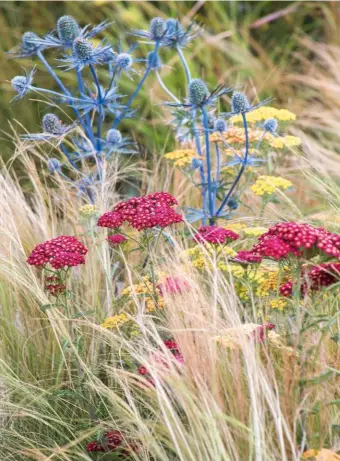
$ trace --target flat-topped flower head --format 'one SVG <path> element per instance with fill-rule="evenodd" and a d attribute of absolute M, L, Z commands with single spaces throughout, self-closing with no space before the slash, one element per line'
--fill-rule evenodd
<path fill-rule="evenodd" d="M 166 277 L 165 280 L 158 284 L 157 287 L 163 297 L 166 294 L 174 295 L 175 294 L 181 294 L 189 291 L 191 288 L 189 283 L 179 277 L 176 277 L 172 276 L 170 277 Z"/>
<path fill-rule="evenodd" d="M 263 197 L 264 196 L 269 196 L 280 190 L 283 191 L 288 189 L 292 187 L 291 181 L 281 177 L 270 176 L 266 175 L 261 175 L 263 176 L 259 176 L 255 183 L 251 188 L 255 195 Z"/>
<path fill-rule="evenodd" d="M 244 265 L 253 264 L 258 264 L 262 262 L 262 256 L 251 251 L 241 250 L 243 251 L 239 251 L 233 259 L 234 261 Z"/>
<path fill-rule="evenodd" d="M 113 229 L 119 228 L 123 223 L 124 220 L 120 213 L 113 211 L 105 213 L 99 218 L 97 226 L 102 227 Z"/>
<path fill-rule="evenodd" d="M 61 268 L 77 266 L 81 264 L 85 264 L 85 259 L 84 257 L 87 253 L 87 248 L 78 240 L 75 237 L 62 235 L 62 236 L 54 238 L 36 246 L 31 253 L 27 260 L 28 264 L 36 266 L 45 266 L 49 264 L 55 269 L 61 269 Z"/>
<path fill-rule="evenodd" d="M 66 15 L 59 18 L 57 22 L 57 33 L 60 40 L 62 42 L 67 46 L 71 46 L 76 38 L 79 37 L 81 30 L 76 20 L 72 16 Z"/>
<path fill-rule="evenodd" d="M 194 240 L 200 243 L 206 243 L 206 242 L 218 245 L 225 244 L 230 242 L 239 238 L 239 235 L 231 230 L 227 229 L 214 225 L 204 226 L 200 227 L 197 232 L 194 236 Z"/>
<path fill-rule="evenodd" d="M 114 234 L 108 237 L 107 236 L 107 241 L 113 246 L 119 246 L 123 243 L 127 241 L 127 239 L 124 235 L 118 234 Z"/>

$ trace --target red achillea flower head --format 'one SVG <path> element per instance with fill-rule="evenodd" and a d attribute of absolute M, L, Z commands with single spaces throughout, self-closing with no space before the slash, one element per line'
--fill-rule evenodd
<path fill-rule="evenodd" d="M 139 450 L 139 446 L 134 442 L 127 442 L 122 432 L 116 430 L 110 431 L 104 434 L 101 442 L 95 441 L 90 442 L 87 446 L 87 452 L 98 452 L 113 451 L 118 449 L 122 454 L 128 454 L 131 450 L 136 452 Z"/>
<path fill-rule="evenodd" d="M 159 290 L 161 295 L 164 296 L 165 293 L 172 294 L 170 295 L 176 294 L 180 294 L 184 292 L 186 292 L 190 290 L 190 286 L 186 281 L 181 279 L 177 277 L 167 277 L 164 281 L 164 282 L 158 284 L 157 287 Z"/>
<path fill-rule="evenodd" d="M 197 232 L 194 236 L 194 240 L 200 243 L 208 242 L 214 244 L 223 244 L 228 243 L 239 238 L 239 235 L 234 232 L 230 230 L 219 227 L 219 226 L 212 225 L 210 226 L 203 226 L 199 228 Z"/>
<path fill-rule="evenodd" d="M 119 213 L 114 211 L 112 212 L 108 212 L 103 215 L 99 218 L 98 223 L 97 223 L 99 227 L 104 227 L 108 228 L 113 229 L 117 228 L 121 226 L 123 222 L 123 219 Z"/>
<path fill-rule="evenodd" d="M 127 238 L 124 236 L 120 234 L 113 234 L 107 238 L 107 240 L 110 244 L 114 246 L 118 246 L 124 242 L 127 241 Z"/>
<path fill-rule="evenodd" d="M 87 451 L 90 452 L 104 452 L 105 450 L 103 446 L 99 443 L 95 441 L 94 441 L 87 443 Z"/>
<path fill-rule="evenodd" d="M 98 225 L 102 227 L 116 228 L 126 221 L 133 227 L 139 231 L 145 229 L 152 228 L 158 226 L 163 228 L 169 225 L 183 221 L 182 217 L 174 210 L 173 206 L 178 204 L 175 198 L 166 192 L 159 192 L 141 197 L 134 197 L 126 201 L 120 203 L 114 208 L 113 212 L 106 213 L 98 220 Z"/>
<path fill-rule="evenodd" d="M 173 351 L 179 352 L 179 348 L 177 342 L 173 340 L 165 340 L 164 343 L 165 347 L 170 350 Z"/>
<path fill-rule="evenodd" d="M 177 343 L 173 340 L 165 340 L 164 343 L 165 347 L 172 353 L 172 356 L 178 363 L 183 364 L 184 362 L 184 358 L 180 351 Z M 150 355 L 150 360 L 156 364 L 159 364 L 165 372 L 169 369 L 169 367 L 166 356 L 159 350 L 158 350 Z M 147 380 L 153 385 L 155 384 L 153 379 L 150 377 L 150 373 L 146 366 L 140 366 L 138 369 L 138 373 L 141 375 L 146 376 Z"/>
<path fill-rule="evenodd" d="M 86 247 L 74 237 L 70 236 L 60 236 L 50 240 L 36 246 L 30 255 L 27 260 L 28 264 L 38 266 L 44 266 L 49 262 L 53 268 L 58 269 L 65 267 L 77 266 L 85 263 L 84 255 L 86 255 L 87 251 Z"/>
<path fill-rule="evenodd" d="M 281 296 L 288 297 L 292 295 L 293 289 L 293 283 L 290 281 L 285 283 L 280 286 L 280 292 Z"/>
<path fill-rule="evenodd" d="M 262 256 L 251 251 L 247 251 L 245 250 L 243 251 L 239 251 L 233 259 L 234 261 L 239 263 L 242 264 L 252 264 L 261 263 L 262 261 Z"/>
<path fill-rule="evenodd" d="M 287 243 L 274 235 L 269 235 L 268 236 L 266 232 L 265 237 L 261 236 L 259 240 L 259 243 L 255 245 L 251 251 L 255 254 L 261 255 L 262 257 L 266 257 L 278 260 L 285 258 L 291 254 L 297 255 L 299 254 L 298 250 L 297 250 Z"/>

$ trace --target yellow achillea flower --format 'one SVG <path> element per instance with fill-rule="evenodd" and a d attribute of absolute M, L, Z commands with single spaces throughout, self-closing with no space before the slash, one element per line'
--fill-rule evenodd
<path fill-rule="evenodd" d="M 95 205 L 87 204 L 85 205 L 84 205 L 78 209 L 78 212 L 81 217 L 86 219 L 94 217 L 99 215 L 99 210 Z"/>
<path fill-rule="evenodd" d="M 166 159 L 174 161 L 174 166 L 180 167 L 184 167 L 190 165 L 192 161 L 193 158 L 199 158 L 199 157 L 193 149 L 178 149 L 180 150 L 173 151 L 166 154 L 164 156 Z"/>
<path fill-rule="evenodd" d="M 205 252 L 200 245 L 197 245 L 192 248 L 186 250 L 181 254 L 189 256 L 192 263 L 193 267 L 200 269 L 208 269 L 213 267 L 213 260 L 209 261 L 209 255 L 213 256 L 215 251 L 214 247 L 207 244 L 205 246 Z M 229 266 L 224 259 L 235 256 L 236 252 L 231 248 L 225 245 L 219 252 L 219 258 L 217 262 L 217 268 L 225 271 Z"/>
<path fill-rule="evenodd" d="M 153 293 L 153 285 L 149 277 L 145 277 L 141 283 L 128 287 L 122 290 L 121 296 L 126 296 L 132 298 L 135 294 L 140 300 L 140 298 L 144 301 L 146 310 L 148 313 L 153 312 L 156 308 L 160 309 L 164 309 L 164 299 L 161 295 L 160 291 L 158 289 L 156 294 L 157 298 L 157 302 L 152 295 Z"/>
<path fill-rule="evenodd" d="M 233 223 L 231 222 L 224 226 L 223 227 L 223 228 L 231 230 L 237 233 L 248 227 L 248 225 L 244 223 Z"/>
<path fill-rule="evenodd" d="M 269 271 L 265 271 L 265 269 L 261 269 L 261 273 L 262 277 L 258 279 L 258 286 L 256 290 L 256 295 L 259 297 L 263 297 L 267 296 L 272 293 L 277 291 L 278 287 L 279 279 L 279 270 L 277 269 Z M 282 280 L 279 281 L 282 282 Z"/>
<path fill-rule="evenodd" d="M 292 186 L 291 182 L 281 177 L 267 176 L 260 176 L 255 183 L 251 188 L 255 195 L 259 196 L 270 195 L 276 192 L 277 189 L 281 190 L 285 190 Z"/>
<path fill-rule="evenodd" d="M 266 232 L 267 232 L 268 229 L 263 227 L 258 226 L 260 227 L 251 227 L 245 228 L 244 227 L 243 232 L 246 237 L 256 237 L 260 236 Z"/>
<path fill-rule="evenodd" d="M 116 316 L 106 318 L 101 327 L 105 328 L 110 329 L 118 328 L 129 321 L 130 319 L 127 314 L 123 313 L 122 314 L 114 315 Z"/>
<path fill-rule="evenodd" d="M 292 121 L 296 120 L 296 115 L 293 113 L 285 109 L 278 109 L 273 107 L 267 106 L 263 106 L 248 113 L 246 115 L 248 123 L 253 123 L 263 121 L 269 118 L 275 118 L 280 121 L 286 122 L 288 121 Z M 237 115 L 231 118 L 233 122 L 242 122 L 242 118 L 241 115 Z"/>
<path fill-rule="evenodd" d="M 272 309 L 276 309 L 282 311 L 287 305 L 287 304 L 286 300 L 282 299 L 274 299 L 270 301 L 270 306 Z"/>
<path fill-rule="evenodd" d="M 301 145 L 301 139 L 295 136 L 289 135 L 281 137 L 273 137 L 269 140 L 269 144 L 273 147 L 278 149 L 282 149 L 285 147 L 296 147 L 300 145 Z"/>
<path fill-rule="evenodd" d="M 340 461 L 340 455 L 339 455 L 333 451 L 328 449 L 323 448 L 320 450 L 312 449 L 308 450 L 303 453 L 303 459 L 315 459 L 315 461 Z"/>
<path fill-rule="evenodd" d="M 223 139 L 229 144 L 245 144 L 245 132 L 243 128 L 234 126 L 236 127 L 230 127 L 224 134 L 214 133 L 210 136 L 210 142 L 222 142 Z M 262 131 L 250 128 L 249 127 L 248 132 L 249 143 L 250 142 L 258 141 L 261 137 L 263 133 Z M 230 150 L 230 154 L 234 154 L 231 152 Z"/>

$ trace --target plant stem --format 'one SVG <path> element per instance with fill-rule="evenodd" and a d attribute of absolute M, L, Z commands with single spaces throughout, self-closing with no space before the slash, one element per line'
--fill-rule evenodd
<path fill-rule="evenodd" d="M 216 211 L 216 207 L 217 193 L 219 182 L 220 177 L 221 161 L 220 151 L 218 145 L 218 143 L 215 143 L 216 155 L 216 171 L 215 180 L 214 199 L 214 214 Z"/>
<path fill-rule="evenodd" d="M 191 81 L 191 75 L 190 70 L 184 55 L 182 50 L 180 46 L 178 44 L 177 46 L 177 51 L 181 61 L 184 68 L 188 85 Z"/>
<path fill-rule="evenodd" d="M 207 206 L 206 199 L 206 192 L 207 192 L 205 184 L 205 175 L 203 163 L 202 164 L 199 169 L 200 173 L 200 178 L 202 185 L 202 206 L 204 217 L 203 215 L 202 224 L 205 225 L 206 223 L 206 210 Z M 203 157 L 202 149 L 198 131 L 197 132 L 196 121 L 196 111 L 194 108 L 191 113 L 192 116 L 193 130 L 195 141 L 197 151 L 201 158 L 202 157 Z"/>
<path fill-rule="evenodd" d="M 203 123 L 204 129 L 205 140 L 206 154 L 207 177 L 208 187 L 208 201 L 210 217 L 209 222 L 213 225 L 214 207 L 212 194 L 211 173 L 211 169 L 210 146 L 209 132 L 208 121 L 208 116 L 207 111 L 205 106 L 202 106 Z"/>
<path fill-rule="evenodd" d="M 180 100 L 167 88 L 162 79 L 158 71 L 156 71 L 156 76 L 159 83 L 161 87 L 168 95 L 171 98 L 177 103 L 180 103 Z"/>
<path fill-rule="evenodd" d="M 98 94 L 97 96 L 97 100 L 99 107 L 103 103 L 101 90 L 100 85 L 94 66 L 91 63 L 89 66 L 96 85 Z M 100 153 L 101 149 L 101 127 L 102 119 L 101 115 L 100 110 L 98 110 L 97 123 L 97 149 Z"/>

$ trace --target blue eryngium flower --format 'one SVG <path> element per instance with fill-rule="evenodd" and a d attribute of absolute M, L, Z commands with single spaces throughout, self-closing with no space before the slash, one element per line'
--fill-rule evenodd
<path fill-rule="evenodd" d="M 244 159 L 240 156 L 236 154 L 233 158 L 233 160 L 224 164 L 223 166 L 231 166 L 242 165 L 255 167 L 264 162 L 264 160 L 253 157 L 249 155 L 246 162 L 244 162 Z"/>
<path fill-rule="evenodd" d="M 203 164 L 202 160 L 201 160 L 197 158 L 193 158 L 191 164 L 191 169 L 195 170 L 201 168 Z"/>
<path fill-rule="evenodd" d="M 115 129 L 111 129 L 107 132 L 106 139 L 103 143 L 104 150 L 106 154 L 106 158 L 110 157 L 112 153 L 125 154 L 135 154 L 136 150 L 132 149 L 131 147 L 136 145 L 136 143 L 131 142 L 128 138 L 124 138 L 119 130 Z"/>
<path fill-rule="evenodd" d="M 278 123 L 276 119 L 274 118 L 269 118 L 264 121 L 263 126 L 264 130 L 273 134 L 275 134 L 277 130 L 278 126 Z"/>
<path fill-rule="evenodd" d="M 13 54 L 15 58 L 26 58 L 34 55 L 40 50 L 44 48 L 43 45 L 40 45 L 36 42 L 40 40 L 39 36 L 33 32 L 29 31 L 23 34 L 21 43 L 15 50 L 9 52 L 9 54 Z"/>
<path fill-rule="evenodd" d="M 106 20 L 91 29 L 89 25 L 88 25 L 81 29 L 76 20 L 72 16 L 66 15 L 58 19 L 57 24 L 57 29 L 56 31 L 57 35 L 55 35 L 55 31 L 53 31 L 42 38 L 34 41 L 39 45 L 50 48 L 55 47 L 66 49 L 72 48 L 74 40 L 79 37 L 86 38 L 92 38 L 102 31 L 108 27 L 111 23 Z"/>
<path fill-rule="evenodd" d="M 72 130 L 75 126 L 75 124 L 69 125 L 64 125 L 55 114 L 49 113 L 44 115 L 42 121 L 42 125 L 43 133 L 35 133 L 24 135 L 23 134 L 22 139 L 26 140 L 37 141 L 46 141 L 59 138 L 63 136 Z"/>
<path fill-rule="evenodd" d="M 166 21 L 166 33 L 161 42 L 161 45 L 172 48 L 180 47 L 184 47 L 192 40 L 197 37 L 200 33 L 200 28 L 196 24 L 192 23 L 188 26 L 187 30 L 185 30 L 177 19 L 171 18 Z"/>
<path fill-rule="evenodd" d="M 66 55 L 61 61 L 68 63 L 64 66 L 69 70 L 76 68 L 76 69 L 81 70 L 86 66 L 90 64 L 100 64 L 104 62 L 107 58 L 107 53 L 111 50 L 111 46 L 107 45 L 94 47 L 87 39 L 82 37 L 79 37 L 74 40 L 72 48 L 72 56 Z"/>
<path fill-rule="evenodd" d="M 227 129 L 227 122 L 223 119 L 219 119 L 221 118 L 214 120 L 214 131 L 217 132 L 224 133 Z"/>
<path fill-rule="evenodd" d="M 61 170 L 61 165 L 58 159 L 54 158 L 52 158 L 48 160 L 47 165 L 48 170 L 53 173 L 56 172 L 60 172 Z"/>
<path fill-rule="evenodd" d="M 269 102 L 272 98 L 268 98 L 261 102 L 257 104 L 253 105 L 250 104 L 247 98 L 243 93 L 235 91 L 232 96 L 231 101 L 231 112 L 221 114 L 222 116 L 226 116 L 230 117 L 234 115 L 244 114 L 251 111 L 256 109 L 264 105 Z"/>
<path fill-rule="evenodd" d="M 162 64 L 161 59 L 158 53 L 154 51 L 152 51 L 148 53 L 147 58 L 147 64 L 150 69 L 154 70 L 158 70 L 162 68 Z"/>
<path fill-rule="evenodd" d="M 227 203 L 227 206 L 232 210 L 234 210 L 238 208 L 239 206 L 239 202 L 234 198 L 230 198 Z"/>
<path fill-rule="evenodd" d="M 12 100 L 19 100 L 23 98 L 29 91 L 33 82 L 33 78 L 35 73 L 35 68 L 33 68 L 28 74 L 24 68 L 24 76 L 16 76 L 12 78 L 11 83 L 12 87 L 17 94 Z"/>
<path fill-rule="evenodd" d="M 134 35 L 140 38 L 149 40 L 153 41 L 157 42 L 156 41 L 160 42 L 163 37 L 165 36 L 166 32 L 166 26 L 165 22 L 162 18 L 156 17 L 151 20 L 150 24 L 149 29 L 148 31 L 142 30 L 136 30 L 132 31 L 132 35 Z"/>
<path fill-rule="evenodd" d="M 201 108 L 204 106 L 210 106 L 214 104 L 219 98 L 233 90 L 220 85 L 211 92 L 210 93 L 205 83 L 200 79 L 193 79 L 189 84 L 188 90 L 189 96 L 188 100 L 184 103 L 175 103 L 169 102 L 164 104 L 173 107 L 181 107 L 187 109 L 192 109 Z"/>

